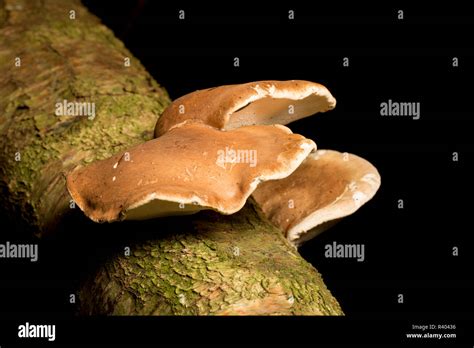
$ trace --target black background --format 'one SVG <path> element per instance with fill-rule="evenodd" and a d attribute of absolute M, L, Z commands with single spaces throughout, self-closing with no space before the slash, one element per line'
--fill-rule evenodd
<path fill-rule="evenodd" d="M 1 261 L 0 311 L 3 321 L 0 342 L 14 342 L 18 324 L 29 320 L 56 323 L 58 342 L 136 342 L 161 343 L 230 343 L 237 342 L 270 343 L 367 342 L 412 343 L 403 338 L 413 324 L 457 324 L 458 339 L 440 342 L 473 344 L 474 291 L 471 213 L 474 190 L 472 182 L 474 158 L 472 92 L 474 14 L 466 8 L 447 6 L 417 8 L 397 5 L 296 3 L 287 4 L 226 2 L 219 5 L 164 4 L 160 1 L 129 0 L 120 2 L 83 1 L 118 36 L 158 82 L 166 88 L 172 99 L 195 90 L 225 84 L 271 79 L 303 79 L 325 84 L 338 101 L 335 110 L 298 121 L 289 126 L 292 130 L 314 140 L 319 148 L 354 153 L 367 159 L 377 167 L 382 177 L 382 185 L 376 196 L 356 213 L 301 248 L 300 253 L 320 271 L 327 286 L 338 300 L 347 316 L 343 318 L 80 318 L 74 316 L 75 306 L 68 303 L 69 293 L 75 292 L 81 279 L 114 247 L 110 230 L 99 236 L 91 236 L 83 229 L 40 242 L 40 262 Z M 421 119 L 380 117 L 380 103 L 389 100 L 421 103 Z M 333 242 L 365 244 L 365 262 L 348 259 L 326 259 L 323 246 Z M 6 240 L 16 240 L 16 233 L 10 227 Z M 343 57 L 350 57 L 350 67 L 342 67 Z M 186 20 L 178 20 L 179 9 L 185 10 Z M 295 10 L 295 20 L 288 20 L 288 9 Z M 397 9 L 404 10 L 404 20 L 397 20 Z M 240 68 L 233 67 L 233 57 L 240 57 Z M 452 67 L 452 57 L 459 57 L 459 67 Z M 404 304 L 397 304 L 397 294 L 404 294 Z M 127 240 L 127 234 L 121 231 L 115 239 Z M 459 247 L 459 257 L 452 256 L 453 245 Z M 459 162 L 452 162 L 453 151 L 459 152 Z M 404 199 L 404 209 L 397 209 L 398 199 Z M 171 219 L 160 224 L 174 224 L 176 220 Z"/>

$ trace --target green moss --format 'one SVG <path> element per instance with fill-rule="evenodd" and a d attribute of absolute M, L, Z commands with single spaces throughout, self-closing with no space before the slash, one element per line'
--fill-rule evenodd
<path fill-rule="evenodd" d="M 50 114 L 44 113 L 38 112 L 40 113 L 37 113 L 33 116 L 36 128 L 39 130 L 37 131 L 43 132 L 47 130 L 48 128 L 53 126 L 56 122 L 55 118 Z"/>
<path fill-rule="evenodd" d="M 110 261 L 115 271 L 110 276 L 114 283 L 119 283 L 122 291 L 136 294 L 136 306 L 121 314 L 161 314 L 169 313 L 184 315 L 201 315 L 218 314 L 243 300 L 254 301 L 264 301 L 276 288 L 284 290 L 283 298 L 294 298 L 290 310 L 286 309 L 281 313 L 308 314 L 342 314 L 338 305 L 324 285 L 319 274 L 295 252 L 278 231 L 264 220 L 259 222 L 260 217 L 251 206 L 247 206 L 240 212 L 232 216 L 221 217 L 217 223 L 202 217 L 196 221 L 196 233 L 176 234 L 160 240 L 149 241 L 134 246 L 133 256 L 128 258 L 119 256 Z M 232 245 L 238 245 L 241 252 L 237 257 L 232 251 Z M 106 290 L 98 295 L 108 297 Z M 267 252 L 260 252 L 264 245 Z M 87 285 L 82 292 L 89 292 Z"/>

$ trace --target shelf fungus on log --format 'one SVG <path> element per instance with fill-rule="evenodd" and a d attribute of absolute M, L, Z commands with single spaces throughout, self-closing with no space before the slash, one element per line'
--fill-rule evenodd
<path fill-rule="evenodd" d="M 353 213 L 374 196 L 378 189 L 381 181 L 380 176 L 376 168 L 366 160 L 356 155 L 329 150 L 319 150 L 309 155 L 299 168 L 292 174 L 284 179 L 262 183 L 252 195 L 268 218 L 285 233 L 288 240 L 297 247 L 327 229 L 340 219 Z"/>
<path fill-rule="evenodd" d="M 292 133 L 286 126 L 249 126 L 226 132 L 199 123 L 183 122 L 173 128 L 161 137 L 141 144 L 104 160 L 95 162 L 85 167 L 78 167 L 67 176 L 67 187 L 73 199 L 89 218 L 97 222 L 108 222 L 127 219 L 140 220 L 163 216 L 173 215 L 190 214 L 207 209 L 215 210 L 223 214 L 231 214 L 239 211 L 260 182 L 283 178 L 291 174 L 316 147 L 313 141 Z"/>
<path fill-rule="evenodd" d="M 17 1 L 0 1 L 0 150 L 0 204 L 3 218 L 9 218 L 13 225 L 12 233 L 32 232 L 42 237 L 55 233 L 66 236 L 67 241 L 83 240 L 82 260 L 76 260 L 77 253 L 61 253 L 61 261 L 74 278 L 74 272 L 80 272 L 83 279 L 77 288 L 79 313 L 106 315 L 207 315 L 232 314 L 258 315 L 265 314 L 298 315 L 343 315 L 340 305 L 325 285 L 321 275 L 292 248 L 281 232 L 266 219 L 251 197 L 240 212 L 230 215 L 223 215 L 213 211 L 205 211 L 186 217 L 127 222 L 112 225 L 92 224 L 76 209 L 66 188 L 66 180 L 62 174 L 80 165 L 93 164 L 119 153 L 123 163 L 110 161 L 108 171 L 119 171 L 122 165 L 135 160 L 135 153 L 125 154 L 125 150 L 152 139 L 157 117 L 170 102 L 166 92 L 125 47 L 123 43 L 77 0 L 37 0 Z M 90 102 L 96 105 L 97 115 L 92 119 L 55 115 L 54 104 L 64 100 L 75 102 Z M 117 175 L 107 177 L 99 171 L 89 184 L 99 192 L 98 184 L 103 179 L 107 186 L 124 179 Z M 12 63 L 21 52 L 21 68 L 12 69 Z M 167 165 L 174 166 L 180 157 L 170 155 Z M 67 14 L 72 8 L 78 16 L 72 22 Z M 107 243 L 106 250 L 97 247 L 99 239 Z M 185 152 L 179 143 L 170 146 L 180 152 Z M 123 58 L 129 56 L 131 64 L 124 67 Z M 123 253 L 124 242 L 130 252 L 130 256 Z M 97 202 L 98 197 L 91 195 L 89 203 Z M 119 192 L 112 191 L 109 195 L 119 197 Z"/>
<path fill-rule="evenodd" d="M 254 125 L 287 124 L 294 121 L 320 112 L 324 112 L 333 109 L 337 102 L 326 87 L 317 83 L 299 80 L 291 80 L 289 81 L 261 81 L 232 85 L 226 85 L 218 87 L 200 90 L 187 94 L 175 100 L 163 113 L 156 123 L 155 132 L 155 137 L 162 136 L 175 125 L 187 120 L 195 120 L 222 130 L 229 130 L 248 125 Z"/>

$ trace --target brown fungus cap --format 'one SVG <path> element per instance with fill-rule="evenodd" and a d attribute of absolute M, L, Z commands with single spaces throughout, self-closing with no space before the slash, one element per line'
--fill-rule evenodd
<path fill-rule="evenodd" d="M 317 83 L 299 80 L 289 81 L 262 81 L 233 85 L 228 85 L 196 91 L 178 98 L 165 110 L 158 120 L 155 129 L 155 137 L 161 136 L 175 125 L 187 120 L 194 120 L 222 130 L 229 130 L 248 125 L 254 125 L 287 124 L 291 122 L 320 112 L 324 112 L 335 108 L 336 101 L 326 87 Z"/>
<path fill-rule="evenodd" d="M 293 133 L 286 127 L 278 125 L 272 126 L 250 126 L 227 132 L 221 131 L 199 123 L 185 122 L 178 125 L 161 137 L 139 145 L 105 160 L 95 162 L 88 166 L 77 168 L 67 176 L 67 187 L 73 199 L 89 218 L 97 222 L 111 221 L 127 219 L 139 220 L 170 215 L 190 214 L 205 209 L 211 209 L 226 214 L 231 214 L 241 209 L 249 196 L 261 181 L 284 178 L 293 172 L 316 146 L 313 141 Z"/>
<path fill-rule="evenodd" d="M 288 240 L 295 245 L 299 245 L 327 229 L 336 221 L 355 212 L 360 207 L 374 196 L 380 185 L 380 176 L 376 168 L 367 161 L 355 155 L 329 150 L 319 150 L 309 155 L 297 170 L 285 179 L 266 182 L 258 187 L 253 196 L 265 214 L 273 223 L 284 231 Z"/>

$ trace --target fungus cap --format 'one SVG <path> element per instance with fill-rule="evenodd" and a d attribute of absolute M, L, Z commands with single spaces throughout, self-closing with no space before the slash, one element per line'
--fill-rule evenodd
<path fill-rule="evenodd" d="M 355 212 L 375 195 L 380 185 L 380 176 L 376 168 L 366 160 L 356 155 L 329 150 L 319 150 L 309 156 L 293 174 L 283 179 L 262 183 L 252 195 L 265 214 L 273 223 L 284 231 L 288 240 L 296 246 L 314 237 L 328 228 L 336 221 Z"/>
<path fill-rule="evenodd" d="M 229 130 L 248 125 L 256 125 L 287 124 L 291 122 L 320 112 L 324 112 L 333 109 L 337 102 L 326 87 L 317 83 L 299 80 L 291 80 L 289 81 L 261 81 L 232 85 L 228 85 L 196 91 L 185 95 L 174 101 L 163 113 L 158 120 L 155 127 L 155 138 L 163 135 L 175 125 L 187 120 L 194 120 L 222 130 Z"/>
<path fill-rule="evenodd" d="M 95 162 L 85 167 L 76 168 L 67 177 L 67 187 L 74 201 L 88 217 L 97 222 L 131 219 L 138 220 L 170 215 L 192 214 L 204 209 L 211 209 L 224 214 L 231 214 L 241 209 L 249 196 L 261 181 L 284 178 L 293 172 L 316 146 L 313 141 L 293 133 L 286 127 L 278 125 L 272 126 L 249 126 L 226 132 L 198 123 L 184 122 L 160 137 L 136 146 L 102 161 Z"/>

